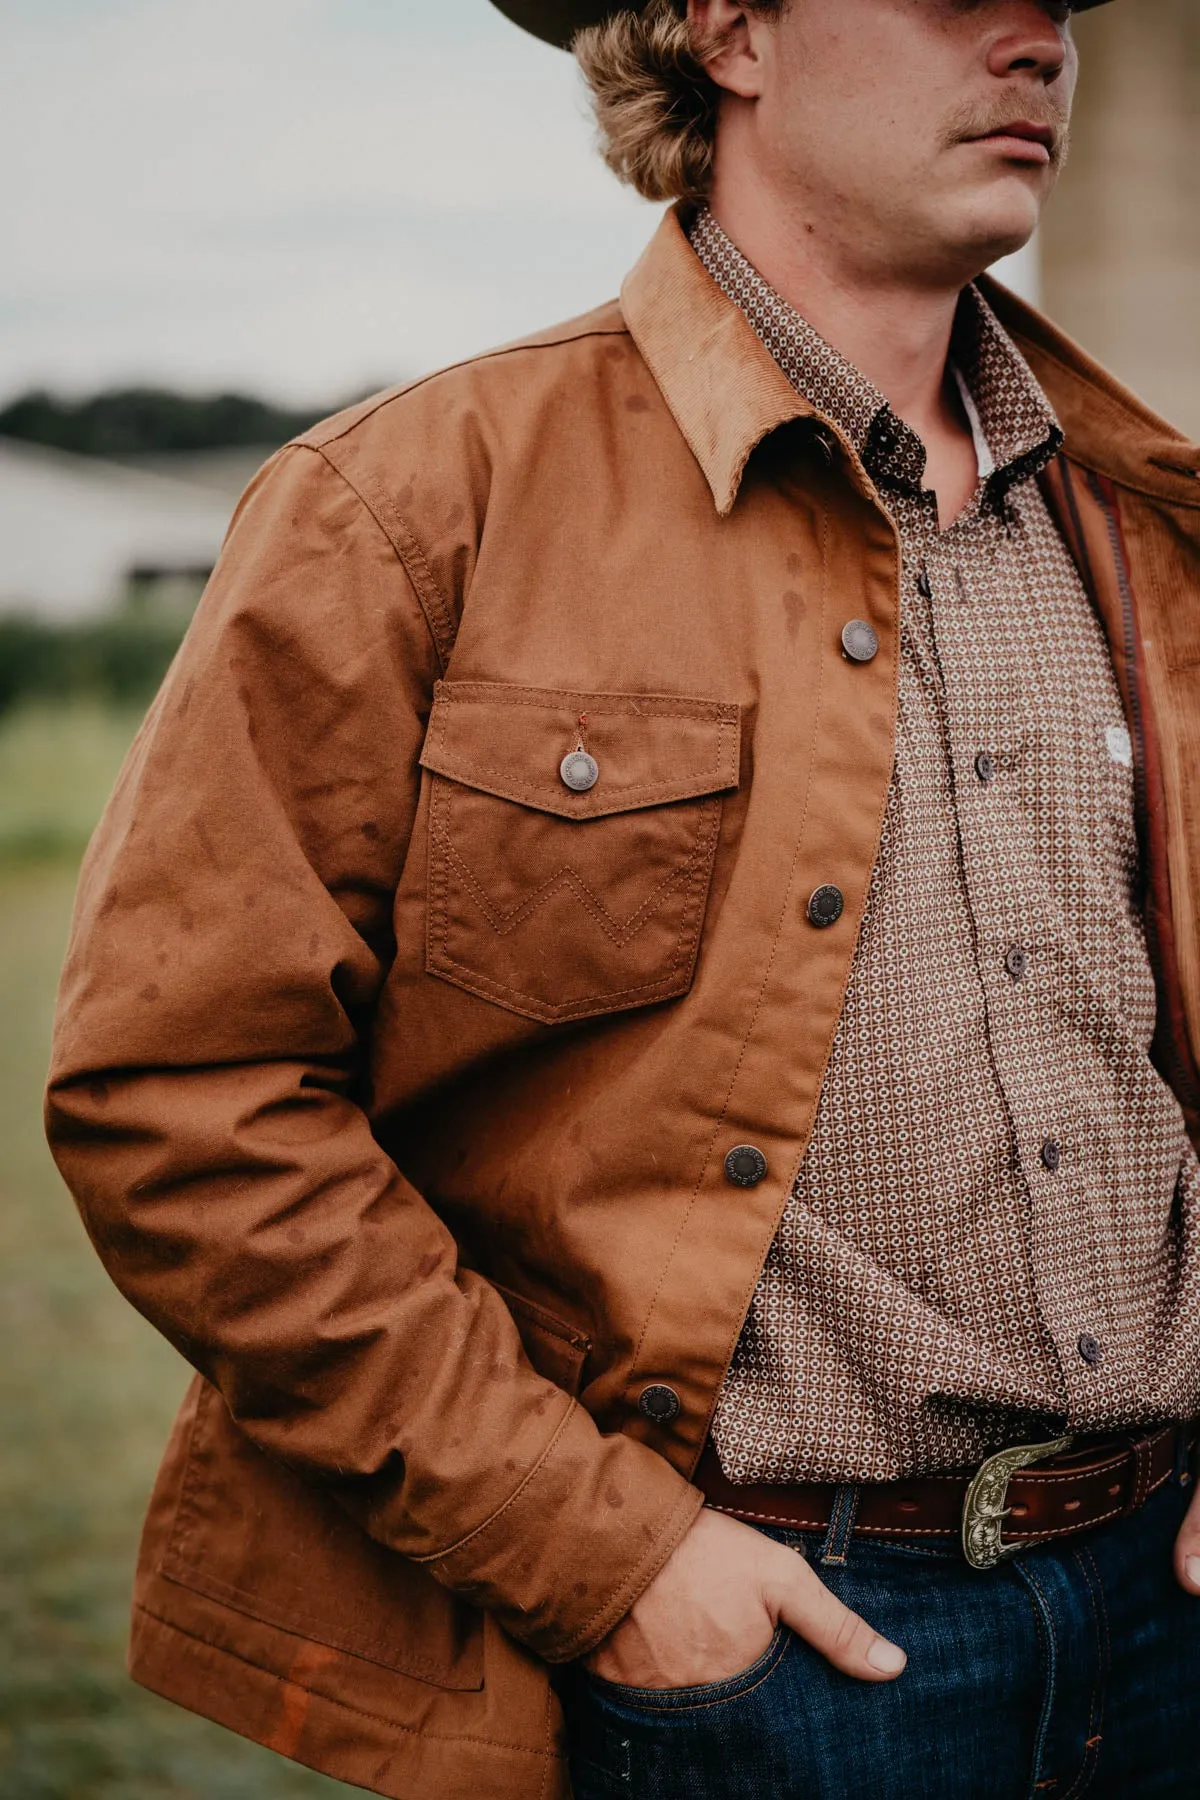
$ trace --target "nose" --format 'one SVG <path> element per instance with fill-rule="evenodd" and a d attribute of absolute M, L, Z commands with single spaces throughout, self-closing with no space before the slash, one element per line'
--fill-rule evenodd
<path fill-rule="evenodd" d="M 1002 8 L 1007 15 L 989 50 L 988 65 L 991 73 L 1002 80 L 1020 75 L 1031 76 L 1049 86 L 1061 76 L 1067 60 L 1068 46 L 1067 26 L 1056 24 L 1045 5 L 1036 0 L 1015 0 L 1015 4 Z"/>

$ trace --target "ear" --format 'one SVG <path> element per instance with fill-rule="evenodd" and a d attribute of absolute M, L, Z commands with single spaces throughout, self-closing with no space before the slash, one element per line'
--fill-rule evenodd
<path fill-rule="evenodd" d="M 756 100 L 763 91 L 762 35 L 766 24 L 736 0 L 688 0 L 688 20 L 695 44 L 700 52 L 706 72 L 716 85 L 741 98 Z"/>

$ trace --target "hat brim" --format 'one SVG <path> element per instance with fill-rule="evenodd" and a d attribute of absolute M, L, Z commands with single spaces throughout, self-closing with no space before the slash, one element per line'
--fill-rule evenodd
<path fill-rule="evenodd" d="M 579 30 L 598 23 L 615 13 L 627 9 L 612 0 L 492 0 L 498 9 L 509 19 L 542 40 L 565 49 Z"/>
<path fill-rule="evenodd" d="M 493 4 L 510 20 L 544 41 L 561 48 L 568 48 L 575 34 L 583 28 L 597 24 L 617 12 L 638 8 L 622 6 L 621 0 L 493 0 Z M 1073 0 L 1072 11 L 1088 10 L 1100 5 L 1107 4 L 1109 0 Z"/>

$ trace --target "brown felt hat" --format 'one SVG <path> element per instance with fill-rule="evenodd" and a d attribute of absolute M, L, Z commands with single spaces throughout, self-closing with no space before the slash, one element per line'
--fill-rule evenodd
<path fill-rule="evenodd" d="M 623 7 L 618 0 L 492 0 L 500 11 L 510 19 L 544 41 L 563 48 L 568 47 L 576 32 L 622 10 L 640 10 L 640 7 Z M 1076 12 L 1106 4 L 1108 0 L 1073 0 L 1072 10 Z"/>

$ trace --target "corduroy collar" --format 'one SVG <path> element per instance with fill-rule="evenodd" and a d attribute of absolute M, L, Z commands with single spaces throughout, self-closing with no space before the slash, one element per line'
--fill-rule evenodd
<path fill-rule="evenodd" d="M 628 328 L 708 483 L 717 510 L 723 517 L 733 509 L 750 455 L 769 434 L 791 421 L 820 415 L 786 377 L 741 312 L 710 277 L 688 242 L 679 207 L 670 210 L 622 287 L 622 306 Z M 1066 431 L 1066 450 L 1074 460 L 1119 483 L 1170 502 L 1200 508 L 1200 449 L 1162 420 L 1032 308 L 984 276 L 979 288 L 1024 357 Z"/>

